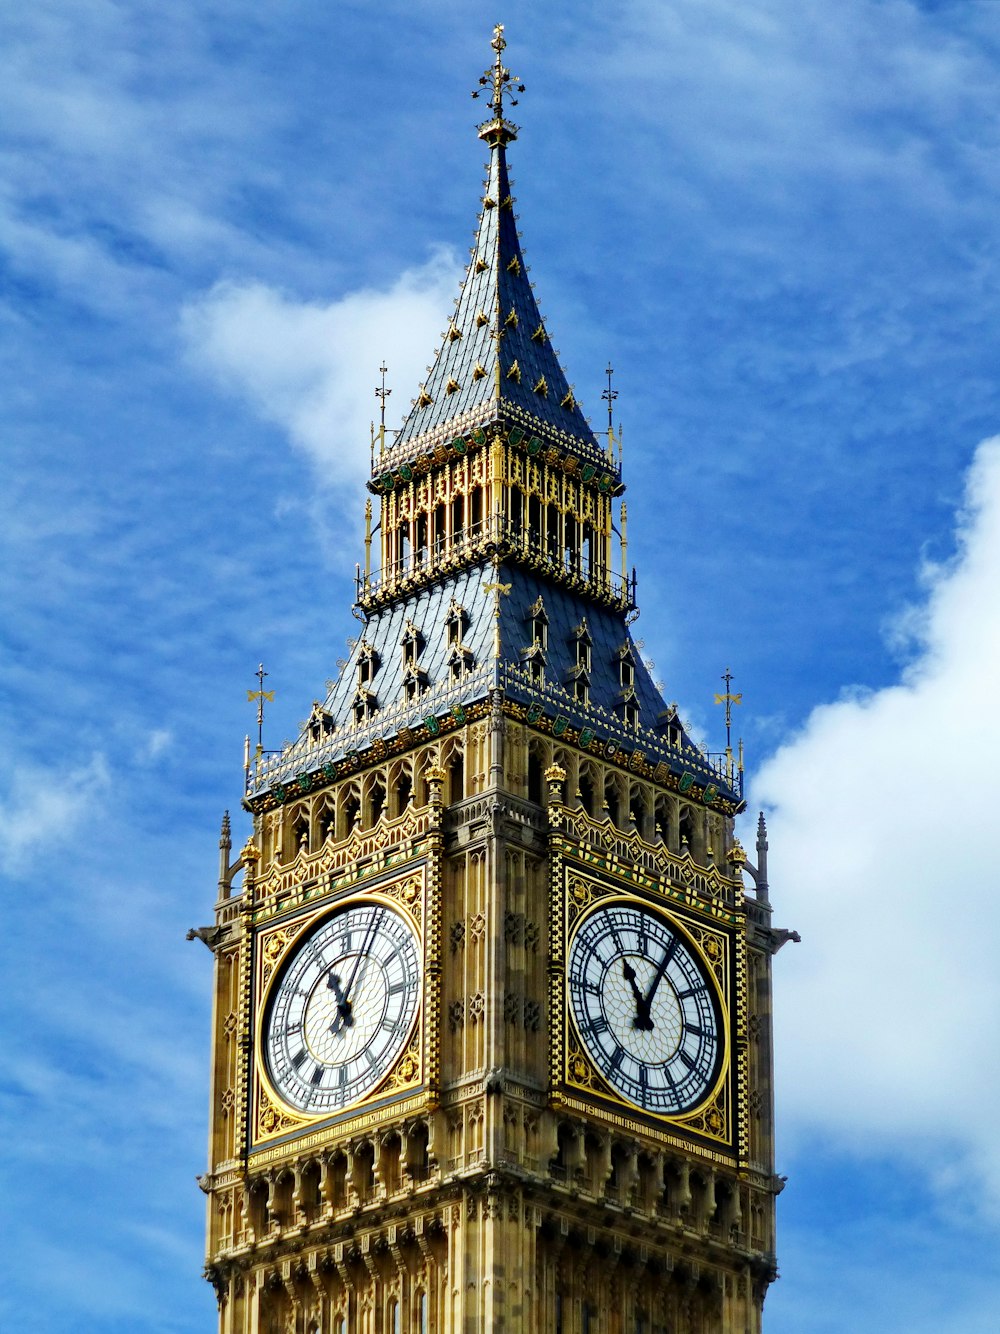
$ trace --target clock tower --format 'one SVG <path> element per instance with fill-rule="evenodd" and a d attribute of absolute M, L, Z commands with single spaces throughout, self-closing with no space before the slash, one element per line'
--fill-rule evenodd
<path fill-rule="evenodd" d="M 789 934 L 772 929 L 762 820 L 754 866 L 734 835 L 743 782 L 731 752 L 706 754 L 659 693 L 632 637 L 637 578 L 627 570 L 620 453 L 592 432 L 554 351 L 522 258 L 506 161 L 516 131 L 505 110 L 519 84 L 504 65 L 502 27 L 482 86 L 489 112 L 478 133 L 490 151 L 475 248 L 440 349 L 398 433 L 381 439 L 371 479 L 365 557 L 356 582 L 357 633 L 346 665 L 293 744 L 249 764 L 244 801 L 254 832 L 235 858 L 224 820 L 215 925 L 198 931 L 215 956 L 206 1270 L 218 1297 L 221 1334 L 667 1334 L 755 1334 L 775 1265 L 770 958 Z"/>

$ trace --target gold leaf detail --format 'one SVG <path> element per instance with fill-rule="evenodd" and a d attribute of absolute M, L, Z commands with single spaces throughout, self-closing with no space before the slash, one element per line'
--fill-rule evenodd
<path fill-rule="evenodd" d="M 546 378 L 542 374 L 534 386 L 534 392 L 539 394 L 544 397 L 547 397 L 548 389 Z"/>
<path fill-rule="evenodd" d="M 507 271 L 519 276 L 521 271 L 521 266 L 518 258 L 515 254 L 511 259 L 507 266 Z"/>
<path fill-rule="evenodd" d="M 473 371 L 472 376 L 473 380 L 477 381 L 486 377 L 487 373 L 481 363 L 477 363 Z"/>
<path fill-rule="evenodd" d="M 537 341 L 543 344 L 547 342 L 548 336 L 541 322 L 531 336 L 531 341 Z"/>
<path fill-rule="evenodd" d="M 520 382 L 521 372 L 517 360 L 515 360 L 512 364 L 507 372 L 507 378 L 513 380 L 518 383 Z"/>
<path fill-rule="evenodd" d="M 449 396 L 460 389 L 461 387 L 458 381 L 453 377 L 448 379 L 448 381 L 445 387 L 445 393 Z"/>
<path fill-rule="evenodd" d="M 453 323 L 449 325 L 448 336 L 449 341 L 453 342 L 459 340 L 462 336 L 461 330 Z"/>
<path fill-rule="evenodd" d="M 475 273 L 478 274 L 487 271 L 489 265 L 481 258 L 477 258 L 475 265 Z"/>

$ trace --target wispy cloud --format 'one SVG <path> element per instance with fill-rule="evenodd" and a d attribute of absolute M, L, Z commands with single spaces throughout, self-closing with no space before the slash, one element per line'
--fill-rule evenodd
<path fill-rule="evenodd" d="M 84 764 L 70 770 L 20 764 L 6 772 L 6 791 L 0 795 L 0 863 L 6 873 L 23 873 L 36 853 L 43 849 L 49 852 L 63 847 L 72 840 L 85 819 L 93 814 L 97 803 L 110 787 L 110 771 L 103 755 L 95 754 Z"/>
<path fill-rule="evenodd" d="M 787 1126 L 798 1136 L 820 1131 L 859 1153 L 905 1154 L 948 1190 L 1000 1213 L 1000 1154 L 988 1117 L 969 1116 L 969 1107 L 994 1107 L 1000 1095 L 997 1037 L 1000 1027 L 1000 980 L 996 968 L 994 776 L 1000 745 L 1000 720 L 989 696 L 1000 671 L 1000 623 L 996 615 L 996 589 L 1000 584 L 1000 438 L 982 443 L 968 479 L 967 502 L 958 520 L 956 558 L 928 575 L 927 600 L 910 622 L 918 649 L 896 685 L 853 694 L 815 710 L 800 733 L 777 752 L 754 784 L 754 799 L 771 808 L 772 876 L 779 921 L 802 931 L 803 945 L 784 951 L 777 964 L 781 1104 Z"/>
<path fill-rule="evenodd" d="M 401 419 L 422 376 L 422 368 L 446 325 L 458 287 L 461 269 L 451 250 L 439 249 L 422 266 L 405 271 L 384 290 L 362 289 L 325 304 L 303 301 L 259 283 L 223 282 L 184 309 L 183 326 L 192 363 L 212 374 L 220 384 L 243 399 L 266 420 L 281 428 L 311 458 L 319 485 L 357 488 L 369 465 L 370 425 L 378 416 L 374 390 L 383 358 L 389 368 L 391 421 Z"/>

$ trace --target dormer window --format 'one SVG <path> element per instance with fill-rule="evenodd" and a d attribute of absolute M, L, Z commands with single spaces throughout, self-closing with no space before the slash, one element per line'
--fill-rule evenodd
<path fill-rule="evenodd" d="M 574 662 L 567 674 L 572 695 L 576 702 L 583 705 L 589 704 L 590 677 L 592 661 L 592 639 L 585 616 L 573 630 L 570 637 L 574 652 Z"/>
<path fill-rule="evenodd" d="M 469 621 L 468 615 L 458 603 L 452 600 L 445 623 L 446 627 L 447 640 L 448 646 L 456 646 L 462 643 L 465 629 Z"/>
<path fill-rule="evenodd" d="M 634 688 L 636 676 L 636 664 L 631 644 L 627 643 L 620 648 L 618 656 L 619 660 L 620 684 L 623 690 L 628 690 Z"/>
<path fill-rule="evenodd" d="M 591 669 L 592 640 L 585 616 L 572 632 L 575 649 L 575 666 L 589 673 Z"/>
<path fill-rule="evenodd" d="M 307 725 L 307 731 L 311 741 L 316 744 L 334 732 L 334 722 L 330 713 L 322 707 L 318 701 L 314 701 Z"/>
<path fill-rule="evenodd" d="M 403 653 L 403 666 L 414 666 L 418 661 L 424 642 L 422 633 L 412 622 L 407 621 L 401 642 Z"/>
<path fill-rule="evenodd" d="M 408 663 L 404 670 L 403 679 L 403 689 L 405 700 L 410 701 L 415 699 L 428 688 L 428 680 L 426 671 L 413 663 Z"/>
<path fill-rule="evenodd" d="M 357 683 L 359 687 L 366 687 L 370 686 L 380 665 L 380 659 L 378 653 L 370 643 L 363 640 L 360 647 L 357 666 Z"/>
<path fill-rule="evenodd" d="M 359 686 L 352 702 L 352 710 L 355 724 L 359 725 L 367 721 L 374 715 L 378 706 L 377 697 L 371 692 Z"/>
<path fill-rule="evenodd" d="M 537 600 L 532 606 L 529 613 L 532 633 L 532 646 L 544 651 L 548 645 L 548 619 L 541 596 Z"/>
<path fill-rule="evenodd" d="M 451 680 L 459 680 L 471 670 L 474 661 L 474 657 L 470 649 L 461 644 L 457 644 L 452 649 L 447 659 Z"/>
<path fill-rule="evenodd" d="M 638 729 L 639 723 L 639 707 L 637 701 L 633 698 L 632 700 L 628 700 L 624 703 L 623 712 L 623 719 L 626 726 L 631 729 Z"/>
<path fill-rule="evenodd" d="M 672 704 L 658 716 L 657 730 L 665 734 L 669 745 L 673 747 L 678 747 L 682 744 L 683 732 L 679 718 L 676 704 Z"/>

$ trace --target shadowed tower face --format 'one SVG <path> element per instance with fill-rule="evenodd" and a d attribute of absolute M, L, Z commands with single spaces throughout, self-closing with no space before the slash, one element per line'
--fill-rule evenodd
<path fill-rule="evenodd" d="M 502 27 L 481 84 L 489 111 L 478 133 L 490 150 L 475 249 L 440 348 L 398 433 L 380 437 L 369 488 L 367 541 L 356 594 L 363 626 L 340 675 L 293 744 L 248 764 L 245 801 L 254 834 L 235 859 L 224 821 L 215 926 L 199 931 L 215 954 L 207 1273 L 218 1295 L 222 1334 L 451 1334 L 496 1330 L 574 1334 L 757 1332 L 766 1288 L 775 1273 L 770 957 L 786 934 L 771 930 L 763 824 L 754 866 L 733 834 L 743 780 L 730 751 L 711 757 L 692 740 L 652 679 L 629 629 L 636 615 L 636 579 L 627 570 L 619 442 L 594 436 L 557 359 L 523 262 L 506 168 L 515 132 L 505 108 L 520 86 L 505 66 Z"/>

